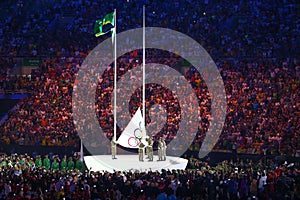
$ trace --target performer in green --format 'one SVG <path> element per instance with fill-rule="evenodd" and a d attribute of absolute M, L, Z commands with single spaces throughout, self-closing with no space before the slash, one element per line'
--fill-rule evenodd
<path fill-rule="evenodd" d="M 73 157 L 69 157 L 68 165 L 67 166 L 67 170 L 73 170 L 74 168 L 74 162 L 72 158 Z"/>
<path fill-rule="evenodd" d="M 81 160 L 79 155 L 78 158 L 77 157 L 75 168 L 80 171 L 82 171 L 83 166 L 83 162 Z"/>
<path fill-rule="evenodd" d="M 42 160 L 40 155 L 37 155 L 35 160 L 35 164 L 37 168 L 41 168 L 43 164 L 42 165 Z"/>
<path fill-rule="evenodd" d="M 18 164 L 23 167 L 25 163 L 24 160 L 22 156 L 19 156 L 18 159 Z"/>
<path fill-rule="evenodd" d="M 50 158 L 49 160 L 48 155 L 45 155 L 45 157 L 43 161 L 43 165 L 46 170 L 49 170 L 50 168 Z"/>
<path fill-rule="evenodd" d="M 61 171 L 65 172 L 67 169 L 67 159 L 65 154 L 64 156 L 61 163 L 60 162 L 60 167 Z"/>
<path fill-rule="evenodd" d="M 6 158 L 4 158 L 1 163 L 0 166 L 1 167 L 6 168 L 8 164 L 7 165 L 7 161 Z"/>
<path fill-rule="evenodd" d="M 51 166 L 51 169 L 57 171 L 55 170 L 59 170 L 59 163 L 57 159 L 58 158 L 55 158 Z"/>

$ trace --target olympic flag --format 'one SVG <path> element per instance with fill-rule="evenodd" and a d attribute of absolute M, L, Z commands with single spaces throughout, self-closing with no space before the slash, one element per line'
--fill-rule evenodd
<path fill-rule="evenodd" d="M 140 108 L 138 108 L 138 109 L 127 126 L 122 133 L 116 142 L 120 145 L 127 148 L 138 148 L 140 142 L 144 143 L 146 146 L 146 132 L 144 124 L 144 122 Z"/>

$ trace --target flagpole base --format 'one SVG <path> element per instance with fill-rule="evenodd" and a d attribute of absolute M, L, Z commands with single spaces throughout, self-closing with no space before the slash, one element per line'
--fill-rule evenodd
<path fill-rule="evenodd" d="M 113 173 L 115 171 L 130 171 L 128 170 L 135 171 L 143 172 L 150 171 L 160 171 L 163 169 L 168 170 L 184 170 L 188 164 L 188 160 L 179 157 L 167 156 L 166 160 L 158 161 L 158 156 L 154 156 L 153 161 L 141 162 L 139 159 L 138 155 L 116 155 L 116 159 L 112 160 L 111 155 L 97 155 L 93 156 L 85 156 L 84 159 L 88 169 L 91 169 L 91 171 L 105 171 Z"/>

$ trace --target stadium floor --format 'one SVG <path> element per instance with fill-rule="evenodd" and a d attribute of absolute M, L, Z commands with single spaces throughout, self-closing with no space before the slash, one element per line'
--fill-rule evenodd
<path fill-rule="evenodd" d="M 88 169 L 91 169 L 91 171 L 107 171 L 112 173 L 115 171 L 129 171 L 129 170 L 133 171 L 137 170 L 141 172 L 152 170 L 150 171 L 160 171 L 163 169 L 167 169 L 171 170 L 176 169 L 185 169 L 188 163 L 188 159 L 178 158 L 180 157 L 167 156 L 166 161 L 158 161 L 158 156 L 154 156 L 153 162 L 151 162 L 146 159 L 141 163 L 138 159 L 138 155 L 117 155 L 115 160 L 113 160 L 111 155 L 98 155 L 94 156 L 84 156 L 85 163 Z"/>

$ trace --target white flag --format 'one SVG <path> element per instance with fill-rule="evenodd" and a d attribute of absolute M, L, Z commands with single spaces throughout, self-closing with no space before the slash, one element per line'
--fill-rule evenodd
<path fill-rule="evenodd" d="M 146 145 L 146 132 L 144 124 L 144 120 L 142 116 L 140 108 L 138 108 L 138 109 L 129 123 L 121 135 L 118 139 L 117 143 L 122 146 L 128 148 L 138 148 L 140 142 L 141 142 Z"/>

